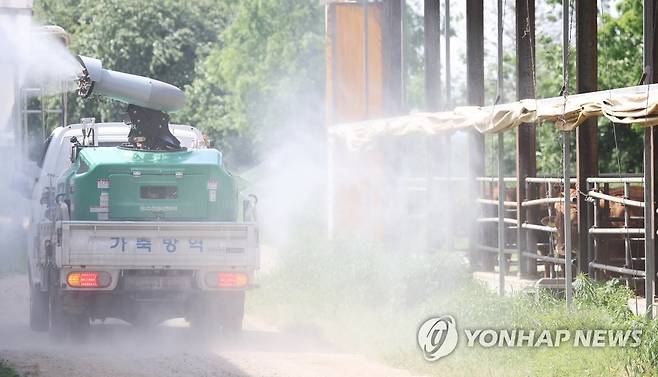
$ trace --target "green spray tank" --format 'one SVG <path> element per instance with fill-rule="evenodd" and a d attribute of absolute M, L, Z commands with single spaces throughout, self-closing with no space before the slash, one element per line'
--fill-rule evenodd
<path fill-rule="evenodd" d="M 184 149 L 169 129 L 169 113 L 185 105 L 185 94 L 175 86 L 145 77 L 103 69 L 101 60 L 80 56 L 79 61 L 83 69 L 78 78 L 78 94 L 85 98 L 94 93 L 127 103 L 130 130 L 127 143 L 117 147 L 98 147 L 93 121 L 83 128 L 83 140 L 72 139 L 71 167 L 58 179 L 57 198 L 61 206 L 68 207 L 69 220 L 90 221 L 215 221 L 229 222 L 238 221 L 241 213 L 250 216 L 254 214 L 255 197 L 247 200 L 240 206 L 238 182 L 239 178 L 233 176 L 224 166 L 221 153 L 214 149 Z"/>

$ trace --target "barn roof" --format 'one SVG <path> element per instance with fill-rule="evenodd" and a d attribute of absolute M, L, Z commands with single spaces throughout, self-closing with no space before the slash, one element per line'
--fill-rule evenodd
<path fill-rule="evenodd" d="M 512 129 L 526 123 L 552 121 L 559 130 L 572 130 L 591 117 L 603 116 L 618 124 L 636 124 L 646 127 L 658 125 L 658 84 L 651 84 L 557 97 L 542 99 L 526 99 L 515 102 L 483 107 L 475 106 L 458 107 L 451 111 L 431 113 L 418 113 L 397 117 L 336 125 L 329 128 L 329 134 L 332 140 L 343 140 L 350 149 L 359 149 L 381 136 L 401 136 L 414 133 L 432 134 L 474 128 L 483 133 L 497 133 Z"/>

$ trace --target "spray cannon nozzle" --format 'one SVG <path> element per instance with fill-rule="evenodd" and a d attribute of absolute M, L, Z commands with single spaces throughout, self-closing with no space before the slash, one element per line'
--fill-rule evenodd
<path fill-rule="evenodd" d="M 82 68 L 84 69 L 78 74 L 76 81 L 78 86 L 77 95 L 83 98 L 87 98 L 91 95 L 94 86 L 94 82 L 92 81 L 86 68 Z"/>
<path fill-rule="evenodd" d="M 86 98 L 93 93 L 105 96 L 112 99 L 146 108 L 152 109 L 164 112 L 172 112 L 181 108 L 185 102 L 185 94 L 178 88 L 172 85 L 146 77 L 120 72 L 104 69 L 99 59 L 82 56 L 76 56 L 82 67 L 77 79 L 79 96 Z"/>
<path fill-rule="evenodd" d="M 172 85 L 145 77 L 103 69 L 101 60 L 82 56 L 76 57 L 83 68 L 78 77 L 78 95 L 84 98 L 88 97 L 93 93 L 105 96 L 128 104 L 128 115 L 131 121 L 131 130 L 129 134 L 129 144 L 123 147 L 136 149 L 166 151 L 172 151 L 181 150 L 180 143 L 171 133 L 169 129 L 169 113 L 180 108 L 185 104 L 185 95 L 180 89 Z"/>

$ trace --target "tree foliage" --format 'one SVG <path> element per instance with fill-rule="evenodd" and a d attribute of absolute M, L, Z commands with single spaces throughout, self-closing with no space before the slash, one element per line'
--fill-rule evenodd
<path fill-rule="evenodd" d="M 643 69 L 643 8 L 641 0 L 623 0 L 616 5 L 619 15 L 616 19 L 609 14 L 602 14 L 602 24 L 599 29 L 599 38 L 598 49 L 599 55 L 598 68 L 599 76 L 598 85 L 600 90 L 619 87 L 637 85 L 642 75 Z M 623 125 L 613 125 L 606 119 L 601 119 L 599 123 L 599 151 L 600 158 L 599 167 L 601 171 L 614 173 L 625 172 L 641 172 L 643 168 L 643 130 L 639 127 L 631 127 Z"/>
<path fill-rule="evenodd" d="M 71 35 L 71 50 L 75 53 L 100 59 L 107 68 L 151 77 L 183 87 L 194 80 L 196 62 L 206 54 L 211 45 L 217 42 L 219 30 L 223 29 L 230 14 L 228 5 L 208 0 L 199 0 L 192 2 L 169 0 L 155 1 L 105 0 L 40 0 L 34 3 L 36 16 L 43 22 L 56 24 L 66 29 Z M 116 102 L 99 99 L 94 102 L 77 100 L 70 101 L 70 119 L 93 115 L 104 120 L 122 120 L 124 106 Z"/>
<path fill-rule="evenodd" d="M 617 16 L 607 13 L 600 14 L 600 21 L 598 29 L 598 90 L 636 85 L 642 75 L 642 0 L 622 0 L 617 3 Z M 599 171 L 613 173 L 642 171 L 642 156 L 643 130 L 638 127 L 611 124 L 606 118 L 600 118 L 598 134 L 599 152 Z M 562 61 L 561 42 L 545 36 L 537 36 L 537 97 L 550 97 L 558 95 L 562 84 Z M 555 174 L 561 172 L 561 143 L 559 133 L 551 127 L 537 127 L 538 156 L 537 161 L 539 173 L 546 174 Z M 575 49 L 570 51 L 570 68 L 569 73 L 570 93 L 575 93 Z M 556 2 L 553 6 L 557 8 L 562 6 Z"/>
<path fill-rule="evenodd" d="M 323 8 L 316 3 L 305 0 L 254 0 L 241 2 L 231 23 L 220 35 L 222 45 L 215 45 L 199 68 L 197 78 L 187 89 L 191 99 L 190 105 L 184 113 L 185 117 L 211 134 L 212 139 L 230 141 L 234 156 L 241 164 L 254 158 L 251 152 L 262 140 L 262 135 L 286 131 L 301 125 L 315 125 L 316 130 L 323 130 L 324 50 L 324 19 Z"/>
<path fill-rule="evenodd" d="M 324 84 L 323 7 L 315 2 L 304 0 L 196 1 L 166 0 L 135 1 L 125 0 L 36 0 L 35 5 L 36 16 L 43 22 L 57 24 L 65 28 L 72 36 L 71 50 L 76 53 L 101 59 L 106 68 L 152 77 L 185 89 L 188 99 L 186 107 L 180 113 L 172 114 L 172 121 L 196 125 L 207 133 L 217 146 L 229 151 L 230 157 L 243 165 L 254 160 L 253 150 L 263 133 L 302 121 L 322 127 L 322 99 Z M 93 115 L 102 120 L 122 120 L 125 105 L 99 98 L 95 102 L 83 101 L 71 97 L 69 112 L 71 120 Z"/>

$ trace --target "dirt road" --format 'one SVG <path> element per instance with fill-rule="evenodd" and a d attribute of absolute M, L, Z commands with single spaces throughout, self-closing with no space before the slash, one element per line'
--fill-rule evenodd
<path fill-rule="evenodd" d="M 245 320 L 245 330 L 241 339 L 230 342 L 219 339 L 202 342 L 191 333 L 183 320 L 174 320 L 150 330 L 141 330 L 118 321 L 94 324 L 90 339 L 80 345 L 70 341 L 64 345 L 53 346 L 46 334 L 31 332 L 27 322 L 28 307 L 27 278 L 23 275 L 0 278 L 0 358 L 8 360 L 23 376 L 62 377 L 96 377 L 137 376 L 141 377 L 234 376 L 411 376 L 408 372 L 387 367 L 359 356 L 340 352 L 331 346 L 318 339 L 285 333 L 249 317 Z"/>

